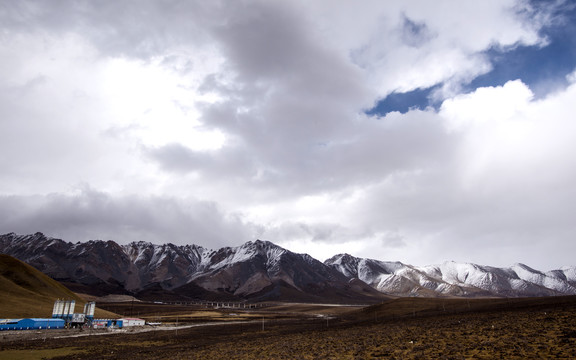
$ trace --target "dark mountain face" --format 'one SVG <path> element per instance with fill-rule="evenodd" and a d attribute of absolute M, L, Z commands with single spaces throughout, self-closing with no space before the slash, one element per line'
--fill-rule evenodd
<path fill-rule="evenodd" d="M 210 250 L 194 245 L 177 246 L 172 244 L 157 245 L 145 242 L 134 242 L 123 246 L 111 241 L 94 240 L 75 244 L 47 237 L 40 233 L 29 235 L 10 234 L 0 235 L 0 252 L 13 256 L 33 266 L 77 292 L 101 295 L 112 293 L 129 293 L 144 298 L 228 300 L 270 300 L 361 303 L 378 301 L 386 295 L 412 296 L 544 296 L 576 293 L 576 267 L 568 267 L 544 273 L 522 264 L 517 264 L 509 268 L 499 268 L 470 264 L 449 262 L 439 265 L 417 267 L 400 263 L 357 258 L 347 254 L 336 255 L 323 263 L 305 254 L 296 254 L 267 241 L 248 242 L 240 246 Z"/>
<path fill-rule="evenodd" d="M 33 266 L 44 273 L 57 280 L 68 283 L 75 283 L 89 287 L 105 287 L 110 291 L 123 293 L 128 286 L 133 282 L 133 275 L 134 269 L 128 256 L 119 245 L 112 241 L 92 241 L 74 244 L 57 239 L 49 238 L 40 233 L 32 235 L 19 236 L 14 234 L 0 235 L 0 251 L 15 257 Z"/>
<path fill-rule="evenodd" d="M 363 283 L 352 282 L 338 271 L 307 255 L 294 253 L 266 241 L 249 242 L 239 247 L 227 247 L 214 251 L 194 245 L 178 246 L 172 244 L 156 245 L 144 242 L 136 242 L 121 246 L 112 241 L 95 240 L 76 244 L 46 237 L 41 233 L 21 236 L 12 233 L 0 236 L 0 252 L 8 254 L 26 262 L 77 291 L 100 295 L 107 293 L 130 293 L 147 298 L 195 298 L 215 300 L 253 299 L 258 300 L 280 299 L 298 301 L 363 302 L 377 301 L 383 297 L 381 293 Z"/>

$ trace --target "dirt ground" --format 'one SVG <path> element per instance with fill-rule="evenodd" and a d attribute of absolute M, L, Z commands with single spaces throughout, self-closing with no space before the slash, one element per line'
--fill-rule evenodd
<path fill-rule="evenodd" d="M 10 334 L 0 333 L 0 359 L 196 359 L 551 359 L 576 359 L 576 297 L 558 299 L 508 302 L 507 305 L 463 302 L 463 307 L 451 309 L 441 302 L 424 303 L 430 308 L 441 309 L 436 312 L 416 312 L 391 316 L 395 302 L 362 310 L 337 308 L 331 312 L 326 308 L 300 306 L 270 307 L 267 312 L 251 313 L 251 318 L 240 321 L 223 323 L 213 320 L 208 327 L 200 323 L 179 323 L 179 327 L 166 330 L 148 327 L 148 332 L 119 332 L 103 335 L 60 338 L 55 335 L 18 338 Z"/>

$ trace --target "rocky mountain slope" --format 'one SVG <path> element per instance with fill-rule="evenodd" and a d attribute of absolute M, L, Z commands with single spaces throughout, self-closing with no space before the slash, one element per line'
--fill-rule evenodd
<path fill-rule="evenodd" d="M 111 241 L 91 241 L 75 244 L 47 237 L 41 233 L 30 235 L 18 235 L 11 233 L 0 236 L 0 252 L 13 256 L 33 266 L 76 291 L 99 295 L 110 293 L 132 293 L 141 297 L 227 299 L 233 300 L 244 299 L 264 300 L 279 299 L 299 301 L 376 301 L 384 297 L 381 293 L 359 280 L 350 279 L 306 254 L 296 254 L 266 241 L 248 242 L 238 247 L 227 247 L 216 250 L 210 250 L 194 245 L 178 246 L 171 244 L 157 245 L 145 242 L 135 242 L 123 246 Z"/>
<path fill-rule="evenodd" d="M 296 254 L 267 241 L 248 242 L 240 246 L 211 250 L 195 245 L 178 246 L 173 244 L 158 245 L 145 242 L 134 242 L 123 246 L 111 241 L 93 240 L 75 244 L 47 237 L 41 233 L 30 235 L 0 234 L 0 252 L 13 256 L 33 266 L 77 292 L 101 295 L 112 293 L 125 293 L 147 298 L 178 298 L 276 300 L 361 302 L 377 301 L 386 295 L 405 296 L 506 296 L 510 297 L 527 296 L 576 295 L 576 267 L 569 267 L 544 273 L 522 264 L 501 268 L 471 264 L 447 262 L 440 265 L 414 266 L 401 263 L 358 258 L 345 254 L 336 255 L 323 263 L 305 254 Z"/>
<path fill-rule="evenodd" d="M 325 264 L 337 270 L 350 279 L 358 278 L 381 292 L 393 295 L 405 296 L 409 295 L 434 296 L 505 296 L 513 297 L 526 296 L 576 295 L 576 267 L 568 267 L 544 273 L 522 264 L 516 264 L 508 268 L 501 268 L 465 263 L 446 262 L 440 265 L 420 266 L 422 267 L 408 265 L 397 262 L 387 262 L 369 259 L 356 258 L 347 254 L 340 254 L 326 260 Z"/>

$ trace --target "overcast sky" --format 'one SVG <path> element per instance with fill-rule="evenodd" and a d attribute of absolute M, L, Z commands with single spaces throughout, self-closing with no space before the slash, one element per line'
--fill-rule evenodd
<path fill-rule="evenodd" d="M 0 1 L 0 233 L 29 234 L 37 231 L 72 242 L 94 239 L 201 245 L 210 248 L 237 245 L 260 238 L 322 260 L 339 253 L 418 265 L 435 264 L 450 260 L 506 267 L 518 261 L 545 271 L 576 263 L 576 13 L 574 1 L 457 0 L 421 1 L 192 1 L 135 0 L 131 1 Z"/>

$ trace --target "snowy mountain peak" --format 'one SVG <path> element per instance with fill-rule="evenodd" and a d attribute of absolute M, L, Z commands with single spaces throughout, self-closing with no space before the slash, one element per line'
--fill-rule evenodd
<path fill-rule="evenodd" d="M 500 268 L 469 263 L 460 263 L 453 261 L 447 261 L 439 265 L 432 265 L 419 267 L 406 265 L 396 262 L 385 262 L 368 259 L 360 259 L 338 255 L 326 261 L 327 265 L 331 266 L 349 278 L 356 277 L 371 285 L 380 291 L 394 295 L 419 294 L 423 296 L 440 295 L 493 296 L 535 296 L 569 294 L 576 294 L 576 283 L 570 281 L 567 274 L 576 275 L 576 271 L 570 269 L 553 271 L 545 274 L 524 264 L 516 264 L 509 268 Z"/>
<path fill-rule="evenodd" d="M 325 261 L 326 262 L 333 264 L 340 264 L 344 263 L 345 264 L 357 264 L 360 259 L 351 255 L 347 253 L 342 253 L 333 256 Z"/>
<path fill-rule="evenodd" d="M 531 272 L 536 273 L 541 273 L 541 272 L 530 267 L 522 263 L 515 263 L 511 268 L 515 270 L 517 269 Z"/>
<path fill-rule="evenodd" d="M 251 249 L 260 253 L 264 254 L 269 252 L 286 251 L 287 250 L 269 241 L 263 240 L 256 240 L 254 241 L 249 241 L 238 247 L 237 248 L 247 249 Z"/>
<path fill-rule="evenodd" d="M 346 253 L 336 255 L 328 259 L 323 263 L 334 268 L 344 275 L 349 278 L 359 278 L 358 273 L 358 266 L 360 259 Z"/>
<path fill-rule="evenodd" d="M 325 264 L 337 270 L 350 279 L 356 278 L 378 289 L 378 284 L 382 282 L 383 277 L 392 274 L 398 270 L 405 267 L 405 265 L 399 262 L 385 262 L 372 259 L 359 258 L 346 254 L 339 254 L 325 261 Z"/>
<path fill-rule="evenodd" d="M 11 233 L 0 236 L 0 252 L 13 256 L 30 264 L 54 278 L 73 283 L 82 284 L 78 291 L 88 291 L 97 284 L 109 290 L 137 292 L 152 287 L 170 291 L 187 286 L 194 291 L 206 291 L 234 296 L 245 296 L 270 291 L 274 293 L 280 289 L 289 289 L 303 294 L 312 291 L 318 294 L 329 288 L 342 294 L 348 284 L 369 286 L 383 293 L 401 296 L 517 296 L 576 295 L 576 267 L 572 266 L 546 272 L 542 272 L 520 263 L 504 268 L 448 261 L 439 265 L 419 266 L 406 265 L 400 262 L 390 262 L 355 257 L 349 254 L 338 254 L 322 263 L 306 254 L 296 254 L 269 241 L 260 240 L 250 241 L 236 247 L 225 247 L 214 251 L 195 245 L 156 244 L 140 241 L 121 246 L 113 241 L 94 240 L 74 243 L 48 237 L 39 232 L 31 235 L 18 235 Z"/>
<path fill-rule="evenodd" d="M 254 244 L 258 246 L 269 247 L 279 247 L 279 246 L 271 242 L 270 241 L 257 239 L 254 242 L 250 241 L 249 241 L 245 244 Z"/>

